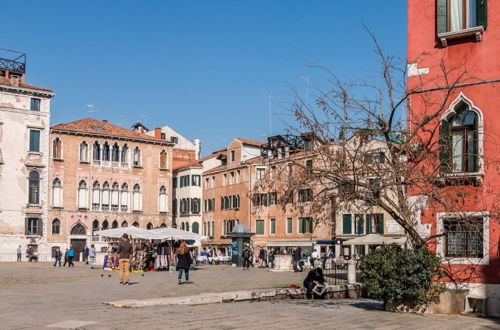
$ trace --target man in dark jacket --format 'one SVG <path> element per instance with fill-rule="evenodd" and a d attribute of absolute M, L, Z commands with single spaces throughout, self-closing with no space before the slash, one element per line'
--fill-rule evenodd
<path fill-rule="evenodd" d="M 246 268 L 248 270 L 250 266 L 250 260 L 252 255 L 251 252 L 247 246 L 246 246 L 243 251 L 242 253 L 243 263 L 243 269 L 245 269 Z"/>
<path fill-rule="evenodd" d="M 259 267 L 261 268 L 268 267 L 267 260 L 267 251 L 263 248 L 261 248 L 259 252 L 260 265 Z"/>
<path fill-rule="evenodd" d="M 308 290 L 307 291 L 306 295 L 308 299 L 312 299 L 312 291 L 316 285 L 324 285 L 326 281 L 323 275 L 323 271 L 322 269 L 318 267 L 319 268 L 312 269 L 308 274 L 303 283 L 304 287 Z M 324 296 L 324 292 L 321 296 L 318 296 L 318 298 L 322 298 Z"/>
<path fill-rule="evenodd" d="M 127 234 L 123 234 L 122 239 L 118 246 L 117 252 L 119 256 L 119 278 L 120 284 L 127 285 L 129 284 L 130 272 L 130 260 L 132 256 L 133 250 L 132 244 L 129 241 Z M 125 277 L 124 275 L 125 272 Z"/>
<path fill-rule="evenodd" d="M 62 251 L 61 253 L 59 246 L 56 250 L 54 257 L 55 257 L 55 262 L 53 266 L 56 267 L 57 263 L 59 264 L 59 267 L 61 267 L 61 265 Z"/>
<path fill-rule="evenodd" d="M 300 261 L 301 261 L 302 257 L 301 249 L 300 248 L 296 248 L 298 249 L 294 250 L 292 258 L 293 262 L 293 266 L 294 272 L 298 272 L 303 270 L 302 269 L 300 266 Z M 300 267 L 300 269 L 298 268 Z"/>

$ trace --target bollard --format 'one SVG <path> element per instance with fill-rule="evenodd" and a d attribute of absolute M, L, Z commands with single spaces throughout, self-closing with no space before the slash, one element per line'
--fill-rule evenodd
<path fill-rule="evenodd" d="M 350 260 L 348 261 L 347 278 L 347 283 L 350 284 L 356 283 L 356 263 L 354 260 Z"/>

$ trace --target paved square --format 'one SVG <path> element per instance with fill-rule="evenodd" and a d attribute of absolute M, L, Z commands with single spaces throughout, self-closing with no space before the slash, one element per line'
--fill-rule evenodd
<path fill-rule="evenodd" d="M 177 285 L 175 273 L 161 272 L 145 273 L 144 277 L 136 274 L 132 275 L 133 286 L 119 286 L 116 272 L 93 270 L 78 262 L 74 268 L 54 268 L 49 264 L 42 263 L 30 264 L 26 263 L 20 264 L 0 264 L 0 311 L 1 329 L 38 329 L 50 327 L 88 329 L 137 329 L 141 328 L 162 329 L 184 328 L 189 329 L 298 329 L 302 328 L 339 329 L 395 329 L 399 328 L 420 329 L 500 329 L 500 320 L 491 320 L 459 316 L 397 314 L 380 311 L 380 302 L 368 300 L 349 300 L 315 301 L 291 300 L 276 302 L 254 302 L 218 304 L 198 306 L 168 306 L 126 309 L 113 308 L 102 303 L 106 301 L 133 298 L 137 299 L 191 295 L 206 292 L 217 292 L 286 286 L 300 283 L 306 274 L 268 272 L 263 269 L 252 269 L 245 271 L 227 266 L 204 266 L 191 273 L 192 284 Z"/>

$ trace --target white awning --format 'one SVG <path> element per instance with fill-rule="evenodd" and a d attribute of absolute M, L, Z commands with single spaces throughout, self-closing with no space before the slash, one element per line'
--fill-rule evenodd
<path fill-rule="evenodd" d="M 95 234 L 105 237 L 114 238 L 119 238 L 126 234 L 132 238 L 137 238 L 149 240 L 154 239 L 162 239 L 161 235 L 159 235 L 151 231 L 132 226 L 130 227 L 122 227 L 104 230 L 96 231 Z"/>
<path fill-rule="evenodd" d="M 174 240 L 202 240 L 208 238 L 206 236 L 191 232 L 174 228 L 168 227 L 159 227 L 161 228 L 152 229 L 148 231 L 160 236 L 161 236 L 161 239 Z"/>
<path fill-rule="evenodd" d="M 309 241 L 269 241 L 266 246 L 273 247 L 312 247 L 314 243 L 315 242 Z"/>

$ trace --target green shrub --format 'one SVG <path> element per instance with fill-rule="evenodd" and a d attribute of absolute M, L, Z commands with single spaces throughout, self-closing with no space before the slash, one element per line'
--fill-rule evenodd
<path fill-rule="evenodd" d="M 440 259 L 432 254 L 429 250 L 424 247 L 413 250 L 403 249 L 398 244 L 389 244 L 381 247 L 363 257 L 360 264 L 362 286 L 369 298 L 382 298 L 385 304 L 402 304 L 406 306 L 413 307 L 426 304 L 437 298 L 442 291 L 442 287 L 433 280 L 442 275 L 439 269 L 440 265 Z"/>

